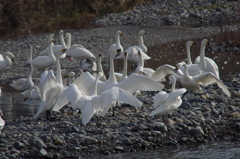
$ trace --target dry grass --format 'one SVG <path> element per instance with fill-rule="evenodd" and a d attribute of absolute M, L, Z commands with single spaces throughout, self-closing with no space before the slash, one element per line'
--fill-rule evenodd
<path fill-rule="evenodd" d="M 121 3 L 122 0 L 63 0 L 14 0 L 8 1 L 4 0 L 0 0 L 0 38 L 8 38 L 23 35 L 27 35 L 35 33 L 49 32 L 53 32 L 62 29 L 75 29 L 86 28 L 90 27 L 89 22 L 90 20 L 108 13 L 125 11 L 130 9 L 138 3 L 148 2 L 150 0 L 127 0 L 123 3 Z"/>

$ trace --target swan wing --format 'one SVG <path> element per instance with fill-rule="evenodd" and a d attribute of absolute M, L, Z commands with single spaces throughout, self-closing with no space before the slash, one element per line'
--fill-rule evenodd
<path fill-rule="evenodd" d="M 185 88 L 181 88 L 181 89 L 176 90 L 172 92 L 168 95 L 168 97 L 166 101 L 167 104 L 169 104 L 175 101 L 176 99 L 177 98 L 186 92 L 186 89 Z"/>
<path fill-rule="evenodd" d="M 82 109 L 81 108 L 82 123 L 85 125 L 88 123 L 96 111 L 95 110 L 91 101 L 88 101 Z"/>
<path fill-rule="evenodd" d="M 164 87 L 165 86 L 156 81 L 146 76 L 134 73 L 132 73 L 129 77 L 117 84 L 117 86 L 131 93 L 133 93 L 139 90 L 146 91 L 159 91 L 163 89 Z"/>
<path fill-rule="evenodd" d="M 157 93 L 153 98 L 153 107 L 156 108 L 160 105 L 164 104 L 165 103 L 168 96 L 168 95 L 165 91 L 161 91 Z"/>
<path fill-rule="evenodd" d="M 80 90 L 85 94 L 88 95 L 90 95 L 91 91 L 94 87 L 95 77 L 94 77 L 88 72 L 83 73 L 81 76 L 80 76 L 74 80 L 72 84 L 75 84 L 78 88 Z M 101 83 L 101 81 L 98 82 Z"/>
<path fill-rule="evenodd" d="M 166 64 L 164 65 L 163 65 L 157 68 L 155 72 L 153 73 L 151 77 L 153 77 L 151 78 L 157 81 L 165 77 L 166 75 L 171 74 L 172 74 L 178 77 L 179 78 L 181 77 L 180 74 L 182 73 L 179 69 L 178 72 L 180 73 L 179 75 L 177 74 L 176 74 L 174 70 L 176 68 L 170 65 Z"/>
<path fill-rule="evenodd" d="M 131 94 L 128 92 L 118 87 L 111 87 L 111 88 L 105 91 L 98 96 L 94 97 L 92 101 L 93 101 L 93 103 L 98 105 L 103 109 L 107 106 L 111 104 L 114 101 L 119 101 L 132 105 L 136 107 L 141 107 L 142 103 L 143 102 L 141 102 Z"/>
<path fill-rule="evenodd" d="M 194 76 L 192 77 L 200 84 L 205 85 L 205 86 L 216 82 L 218 86 L 222 89 L 225 94 L 229 97 L 231 96 L 230 92 L 228 90 L 226 85 L 212 73 L 211 72 L 207 72 L 200 75 Z"/>
<path fill-rule="evenodd" d="M 76 104 L 78 101 L 83 95 L 83 94 L 78 88 L 75 84 L 70 85 L 67 89 L 66 88 L 63 92 L 63 94 L 66 95 L 66 96 L 72 105 L 73 109 L 74 109 L 78 108 L 76 106 Z M 60 109 L 56 106 L 57 107 L 53 109 L 56 111 L 58 110 L 56 109 Z"/>
<path fill-rule="evenodd" d="M 52 110 L 54 111 L 58 111 L 69 102 L 67 95 L 67 92 L 65 90 L 68 88 L 63 88 L 61 91 L 61 92 L 57 99 L 56 103 L 53 107 Z M 75 96 L 75 94 L 70 93 L 70 94 Z"/>
<path fill-rule="evenodd" d="M 159 115 L 163 115 L 168 113 L 168 110 L 166 104 L 165 103 L 161 105 L 154 110 L 148 115 L 150 116 Z"/>

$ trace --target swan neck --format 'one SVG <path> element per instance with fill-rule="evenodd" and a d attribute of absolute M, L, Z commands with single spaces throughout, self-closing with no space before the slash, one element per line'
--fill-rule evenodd
<path fill-rule="evenodd" d="M 32 59 L 32 46 L 30 46 L 30 49 L 27 63 L 29 63 Z"/>
<path fill-rule="evenodd" d="M 98 75 L 95 80 L 94 85 L 94 90 L 92 95 L 95 96 L 97 95 L 97 87 L 98 81 L 100 78 L 100 76 Z"/>
<path fill-rule="evenodd" d="M 116 78 L 114 74 L 115 70 L 114 72 L 114 64 L 113 59 L 114 61 L 114 55 L 112 54 L 110 54 L 110 68 L 109 77 L 108 81 L 115 83 L 116 83 Z"/>
<path fill-rule="evenodd" d="M 70 33 L 67 37 L 67 49 L 70 49 L 71 45 L 71 35 Z"/>
<path fill-rule="evenodd" d="M 120 45 L 120 35 L 118 33 L 115 38 L 116 38 L 116 44 L 119 45 Z"/>
<path fill-rule="evenodd" d="M 49 50 L 48 55 L 55 60 L 56 60 L 56 56 L 55 58 L 53 51 L 52 46 L 53 43 L 51 42 L 49 46 Z"/>
<path fill-rule="evenodd" d="M 101 61 L 101 57 L 98 57 L 97 64 L 99 72 L 103 72 Z"/>
<path fill-rule="evenodd" d="M 30 69 L 29 67 L 27 79 L 28 81 L 33 83 L 32 80 L 32 76 L 33 68 L 31 64 L 30 65 Z"/>
<path fill-rule="evenodd" d="M 144 63 L 142 55 L 142 53 L 139 57 L 138 67 L 139 66 L 144 67 Z"/>
<path fill-rule="evenodd" d="M 187 45 L 186 49 L 187 51 L 187 63 L 188 65 L 192 64 L 190 52 L 190 46 Z"/>
<path fill-rule="evenodd" d="M 123 72 L 121 80 L 122 82 L 125 78 L 126 80 L 127 74 L 127 56 L 125 56 L 124 59 L 124 63 Z"/>
<path fill-rule="evenodd" d="M 142 35 L 139 35 L 138 42 L 140 47 L 144 46 L 143 37 Z"/>
<path fill-rule="evenodd" d="M 175 77 L 173 80 L 172 87 L 172 91 L 175 91 L 176 81 Z"/>
<path fill-rule="evenodd" d="M 206 65 L 205 56 L 205 45 L 202 44 L 201 46 L 200 53 L 200 65 L 203 71 L 206 69 Z"/>
<path fill-rule="evenodd" d="M 58 57 L 56 60 L 56 71 L 57 69 L 56 77 L 57 81 L 62 85 L 63 85 L 62 80 L 61 70 L 60 61 Z"/>
<path fill-rule="evenodd" d="M 63 35 L 64 34 L 60 34 L 60 39 L 61 47 L 62 49 L 66 49 L 67 48 Z"/>
<path fill-rule="evenodd" d="M 187 78 L 185 77 L 189 78 L 190 77 L 188 72 L 188 68 L 187 65 L 184 65 L 184 77 Z"/>

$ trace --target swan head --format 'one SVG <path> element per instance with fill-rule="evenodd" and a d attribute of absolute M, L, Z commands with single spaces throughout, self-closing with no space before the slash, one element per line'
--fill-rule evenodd
<path fill-rule="evenodd" d="M 121 49 L 116 49 L 118 50 L 114 50 L 112 55 L 114 56 L 114 57 L 119 55 L 121 53 Z"/>
<path fill-rule="evenodd" d="M 72 37 L 71 36 L 71 35 L 72 34 L 68 33 L 63 34 L 68 38 Z"/>
<path fill-rule="evenodd" d="M 185 65 L 186 67 L 186 63 L 183 61 L 181 62 L 180 62 L 176 64 L 176 69 L 175 67 L 174 72 L 176 72 L 180 69 L 179 68 Z"/>
<path fill-rule="evenodd" d="M 138 35 L 142 35 L 147 34 L 147 32 L 143 30 L 140 30 L 138 34 Z"/>
<path fill-rule="evenodd" d="M 48 42 L 49 44 L 55 41 L 54 40 L 53 38 L 52 38 L 50 38 Z"/>
<path fill-rule="evenodd" d="M 67 49 L 62 49 L 58 51 L 64 53 L 67 52 Z"/>
<path fill-rule="evenodd" d="M 98 53 L 98 57 L 102 57 L 102 54 L 100 53 Z"/>
<path fill-rule="evenodd" d="M 195 44 L 193 41 L 188 41 L 186 44 L 187 47 L 190 47 Z"/>
<path fill-rule="evenodd" d="M 49 40 L 50 39 L 55 37 L 55 34 L 50 34 L 49 36 Z"/>
<path fill-rule="evenodd" d="M 75 76 L 75 72 L 72 71 L 70 72 L 66 75 L 63 77 L 74 77 Z"/>
<path fill-rule="evenodd" d="M 142 54 L 140 50 L 138 50 L 138 55 L 139 57 L 143 55 Z"/>
<path fill-rule="evenodd" d="M 104 73 L 102 72 L 98 72 L 97 78 L 99 79 L 100 78 L 104 76 Z"/>
<path fill-rule="evenodd" d="M 208 39 L 204 39 L 201 41 L 201 45 L 204 46 L 205 46 L 210 43 Z"/>
<path fill-rule="evenodd" d="M 60 36 L 62 34 L 63 36 L 64 32 L 63 29 L 62 31 L 61 29 L 59 32 Z"/>
<path fill-rule="evenodd" d="M 5 52 L 3 55 L 9 57 L 14 63 L 14 55 L 10 52 Z"/>
<path fill-rule="evenodd" d="M 126 57 L 128 57 L 128 53 L 126 52 L 124 52 L 124 57 L 128 58 Z"/>
<path fill-rule="evenodd" d="M 116 33 L 117 37 L 119 35 L 123 35 L 123 34 L 119 29 Z"/>
<path fill-rule="evenodd" d="M 174 75 L 171 75 L 168 77 L 170 81 L 169 80 L 169 84 L 175 83 L 176 81 L 176 79 Z"/>

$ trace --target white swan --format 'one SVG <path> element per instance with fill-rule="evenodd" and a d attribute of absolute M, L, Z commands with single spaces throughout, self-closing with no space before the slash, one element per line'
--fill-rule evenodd
<path fill-rule="evenodd" d="M 221 78 L 219 76 L 219 69 L 215 61 L 212 59 L 208 57 L 204 57 L 206 64 L 206 68 L 204 72 L 212 72 L 217 78 Z M 200 57 L 199 55 L 195 60 L 196 61 L 193 63 L 198 64 L 201 62 Z"/>
<path fill-rule="evenodd" d="M 2 110 L 0 108 L 0 133 L 1 135 L 1 130 L 2 130 L 5 124 L 5 122 L 2 118 L 3 114 Z"/>
<path fill-rule="evenodd" d="M 80 67 L 84 72 L 87 71 L 92 73 L 93 72 L 97 71 L 97 66 L 96 62 L 90 59 L 86 59 L 80 62 Z"/>
<path fill-rule="evenodd" d="M 66 49 L 67 49 L 67 46 L 64 40 L 64 32 L 65 31 L 61 30 L 59 32 L 60 40 L 60 44 L 62 45 L 54 45 L 54 43 L 51 44 L 51 46 L 53 50 L 54 55 L 57 56 L 57 54 L 61 53 L 59 51 L 59 50 Z M 48 55 L 49 50 L 49 46 L 46 46 L 48 47 L 44 49 L 40 54 L 41 55 Z M 50 39 L 54 39 L 55 35 L 54 34 L 50 34 L 49 37 L 48 41 Z M 61 54 L 60 58 L 65 58 L 66 54 Z"/>
<path fill-rule="evenodd" d="M 51 108 L 54 106 L 57 101 L 57 97 L 58 98 L 61 93 L 62 95 L 63 89 L 64 89 L 62 85 L 58 83 L 54 75 L 52 70 L 49 70 L 45 78 L 41 88 L 40 91 L 42 91 L 42 97 L 43 101 L 42 101 L 40 106 L 37 112 L 33 118 L 33 119 L 37 119 L 42 112 L 46 110 L 47 112 L 47 119 L 52 119 L 50 112 Z"/>
<path fill-rule="evenodd" d="M 210 42 L 206 39 L 204 39 L 201 41 L 200 56 L 200 63 L 198 64 L 189 64 L 188 67 L 189 72 L 188 70 L 189 75 L 194 76 L 194 75 L 198 75 L 204 73 L 204 72 L 206 68 L 206 62 L 204 56 L 205 58 L 205 47 L 207 43 L 208 43 Z M 184 69 L 183 67 L 180 68 L 182 72 Z"/>
<path fill-rule="evenodd" d="M 30 89 L 23 92 L 20 94 L 24 95 L 24 100 L 25 102 L 28 98 L 29 99 L 41 100 L 41 97 L 40 92 L 38 86 L 34 85 L 30 87 Z"/>
<path fill-rule="evenodd" d="M 227 88 L 227 86 L 225 86 L 223 82 L 212 73 L 211 72 L 207 72 L 202 74 L 193 76 L 189 75 L 188 71 L 188 67 L 184 62 L 182 65 L 184 68 L 184 72 L 182 74 L 180 81 L 181 85 L 189 91 L 194 92 L 202 92 L 202 90 L 200 86 L 200 84 L 205 85 L 205 86 L 209 85 L 213 83 L 217 83 L 218 87 L 220 87 L 227 96 L 230 97 L 231 95 Z M 182 66 L 177 65 L 177 69 L 178 68 Z"/>
<path fill-rule="evenodd" d="M 113 87 L 102 92 L 101 94 L 97 95 L 97 81 L 98 83 L 100 77 L 103 75 L 102 72 L 99 72 L 95 80 L 93 93 L 89 95 L 85 95 L 80 91 L 79 91 L 77 86 L 74 84 L 72 85 L 66 90 L 68 98 L 72 105 L 73 109 L 79 109 L 81 110 L 82 118 L 82 123 L 85 125 L 89 122 L 92 116 L 100 110 L 109 105 L 113 102 L 116 101 L 121 101 L 125 103 L 127 103 L 136 107 L 140 107 L 142 104 L 141 102 L 129 93 L 117 87 Z"/>
<path fill-rule="evenodd" d="M 2 60 L 0 62 L 0 73 L 4 72 L 6 70 L 11 66 L 12 62 L 13 60 L 14 62 L 14 55 L 10 52 L 6 52 L 2 54 Z"/>
<path fill-rule="evenodd" d="M 136 73 L 140 73 L 143 72 L 145 74 L 150 77 L 151 75 L 152 77 L 152 74 L 156 71 L 151 68 L 148 68 L 144 67 L 144 65 L 143 52 L 140 50 L 138 50 L 138 54 L 139 60 L 138 64 L 134 72 Z"/>
<path fill-rule="evenodd" d="M 123 33 L 119 30 L 115 33 L 115 37 L 116 43 L 113 44 L 109 47 L 108 52 L 110 55 L 113 51 L 121 49 L 120 53 L 123 53 L 123 48 L 120 42 L 120 35 L 123 35 Z"/>
<path fill-rule="evenodd" d="M 66 53 L 66 54 L 68 57 L 72 57 L 77 60 L 92 59 L 96 59 L 95 55 L 83 46 L 78 44 L 75 44 L 71 45 L 71 35 L 70 33 L 66 33 L 67 41 L 67 49 L 68 49 Z"/>
<path fill-rule="evenodd" d="M 56 58 L 54 54 L 53 53 L 52 47 L 51 46 L 54 40 L 53 39 L 49 39 L 48 43 L 49 45 L 49 49 L 48 56 L 39 56 L 30 61 L 29 63 L 33 65 L 33 67 L 42 70 L 40 69 L 45 69 L 51 66 L 56 62 Z"/>
<path fill-rule="evenodd" d="M 32 75 L 33 69 L 32 65 L 28 63 L 27 66 L 28 68 L 29 66 L 27 78 L 21 78 L 17 80 L 11 81 L 13 82 L 9 85 L 11 86 L 15 89 L 19 91 L 23 91 L 28 90 L 31 86 L 35 85 L 34 84 L 32 80 Z"/>
<path fill-rule="evenodd" d="M 146 54 L 147 52 L 147 48 L 144 44 L 143 39 L 143 35 L 146 34 L 147 34 L 144 30 L 140 30 L 138 33 L 138 40 L 139 46 L 132 46 L 125 50 L 128 54 L 128 61 L 135 64 L 138 64 L 139 60 L 138 54 L 138 50 L 142 51 L 143 52 L 142 54 L 144 62 L 146 60 L 148 60 L 152 58 L 150 57 Z M 118 59 L 124 58 L 123 52 L 122 54 L 121 54 L 117 57 L 115 58 Z"/>
<path fill-rule="evenodd" d="M 159 93 L 154 96 L 154 100 L 153 107 L 156 108 L 156 109 L 152 111 L 149 115 L 150 116 L 159 115 L 163 115 L 168 114 L 177 109 L 182 103 L 181 95 L 185 93 L 187 89 L 183 88 L 175 90 L 176 81 L 175 76 L 171 75 L 170 77 L 173 82 L 172 85 L 172 92 L 170 93 L 169 94 L 164 91 L 160 91 Z"/>

